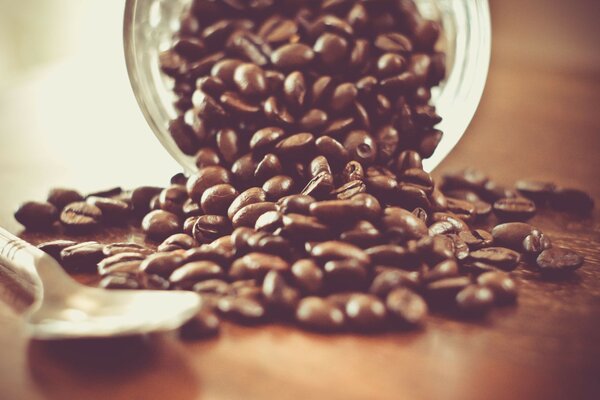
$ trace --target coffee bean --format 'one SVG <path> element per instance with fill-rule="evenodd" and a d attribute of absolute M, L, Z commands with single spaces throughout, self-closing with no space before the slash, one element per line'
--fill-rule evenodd
<path fill-rule="evenodd" d="M 520 254 L 510 249 L 501 247 L 489 247 L 470 252 L 469 259 L 473 261 L 478 261 L 488 263 L 501 269 L 509 271 L 515 269 L 520 260 Z"/>
<path fill-rule="evenodd" d="M 126 222 L 130 214 L 131 208 L 127 202 L 115 199 L 91 196 L 86 201 L 101 210 L 103 222 L 104 221 L 117 224 L 122 224 Z"/>
<path fill-rule="evenodd" d="M 62 188 L 54 188 L 49 191 L 47 198 L 47 202 L 53 204 L 57 209 L 61 211 L 66 206 L 71 203 L 83 201 L 84 199 L 82 195 L 77 191 L 72 189 Z"/>
<path fill-rule="evenodd" d="M 291 177 L 284 175 L 277 175 L 269 179 L 263 184 L 262 188 L 266 194 L 268 199 L 274 201 L 278 200 L 283 197 L 291 194 L 291 193 L 294 188 L 295 181 Z"/>
<path fill-rule="evenodd" d="M 68 270 L 76 272 L 88 272 L 95 271 L 97 263 L 104 258 L 103 251 L 103 245 L 97 242 L 91 241 L 87 242 L 79 243 L 61 250 L 60 254 L 61 264 Z"/>
<path fill-rule="evenodd" d="M 522 246 L 524 253 L 529 254 L 538 254 L 547 249 L 551 248 L 552 244 L 549 238 L 541 232 L 537 230 L 534 230 L 528 235 L 523 239 Z"/>
<path fill-rule="evenodd" d="M 434 281 L 426 285 L 426 295 L 429 302 L 436 306 L 440 306 L 446 308 L 450 306 L 449 300 L 454 299 L 457 294 L 471 284 L 471 278 L 464 276 L 447 278 Z"/>
<path fill-rule="evenodd" d="M 571 250 L 558 247 L 552 247 L 541 252 L 537 258 L 536 263 L 542 273 L 549 275 L 557 275 L 569 273 L 581 267 L 585 259 L 580 255 Z"/>
<path fill-rule="evenodd" d="M 376 296 L 365 294 L 354 294 L 349 299 L 345 307 L 345 313 L 347 317 L 347 321 L 353 326 L 358 329 L 367 330 L 372 330 L 380 328 L 385 321 L 387 314 L 385 305 Z"/>
<path fill-rule="evenodd" d="M 432 268 L 427 270 L 422 274 L 421 279 L 426 282 L 431 282 L 444 279 L 458 277 L 460 273 L 459 267 L 456 261 L 451 259 L 447 259 L 438 263 Z"/>
<path fill-rule="evenodd" d="M 76 202 L 68 205 L 64 208 L 60 215 L 60 222 L 65 228 L 75 233 L 88 231 L 100 225 L 102 218 L 102 211 L 97 207 L 91 204 L 84 202 Z"/>
<path fill-rule="evenodd" d="M 228 296 L 220 299 L 217 304 L 219 312 L 220 312 L 226 317 L 234 319 L 240 322 L 248 323 L 257 322 L 261 320 L 265 317 L 266 313 L 265 307 L 258 301 L 254 299 L 246 297 L 238 297 Z"/>
<path fill-rule="evenodd" d="M 383 241 L 383 236 L 379 230 L 369 221 L 361 220 L 351 226 L 346 230 L 340 234 L 340 240 L 344 241 L 363 248 L 367 248 Z"/>
<path fill-rule="evenodd" d="M 517 286 L 515 282 L 507 273 L 501 272 L 487 272 L 480 275 L 477 279 L 477 283 L 482 286 L 489 288 L 493 292 L 495 301 L 499 304 L 507 304 L 512 303 L 516 300 L 517 294 Z"/>
<path fill-rule="evenodd" d="M 205 190 L 201 197 L 200 204 L 205 214 L 222 215 L 226 215 L 228 209 L 232 203 L 239 195 L 236 189 L 230 184 L 217 184 Z"/>
<path fill-rule="evenodd" d="M 312 49 L 306 45 L 301 43 L 290 43 L 292 44 L 287 44 L 280 47 L 271 54 L 271 61 L 276 67 L 284 70 L 299 69 L 304 67 L 311 63 L 314 58 L 314 53 Z"/>
<path fill-rule="evenodd" d="M 486 286 L 474 285 L 469 285 L 460 291 L 456 296 L 456 300 L 459 310 L 463 313 L 469 316 L 481 316 L 490 310 L 494 303 L 494 294 L 492 290 Z"/>
<path fill-rule="evenodd" d="M 416 267 L 414 254 L 413 254 L 403 247 L 398 245 L 390 244 L 384 244 L 372 247 L 365 250 L 366 254 L 370 257 L 372 263 L 378 265 L 392 266 L 404 269 L 413 269 Z"/>
<path fill-rule="evenodd" d="M 273 255 L 264 253 L 252 252 L 238 259 L 232 264 L 229 272 L 229 276 L 237 280 L 244 279 L 261 279 L 265 276 L 267 272 L 273 270 L 282 272 L 287 271 L 290 267 L 286 261 L 280 257 Z"/>
<path fill-rule="evenodd" d="M 398 54 L 394 53 L 385 53 L 381 55 L 377 61 L 377 73 L 379 77 L 384 78 L 401 73 L 405 68 L 407 63 L 405 58 Z"/>
<path fill-rule="evenodd" d="M 341 200 L 351 199 L 353 197 L 359 194 L 366 192 L 366 186 L 364 182 L 360 180 L 353 180 L 348 182 L 336 189 L 331 192 L 332 195 Z"/>
<path fill-rule="evenodd" d="M 204 338 L 216 335 L 219 331 L 220 327 L 220 321 L 216 315 L 209 311 L 201 311 L 195 316 L 180 328 L 179 335 L 183 340 L 191 340 L 200 338 Z"/>
<path fill-rule="evenodd" d="M 60 261 L 60 254 L 63 249 L 76 245 L 78 243 L 70 240 L 52 240 L 54 241 L 44 242 L 38 245 L 37 247 L 44 252 L 54 258 Z"/>
<path fill-rule="evenodd" d="M 257 152 L 266 151 L 275 145 L 278 141 L 284 137 L 285 133 L 283 129 L 276 127 L 266 127 L 255 132 L 250 140 L 249 145 L 251 149 Z"/>
<path fill-rule="evenodd" d="M 322 172 L 312 178 L 302 190 L 301 193 L 303 195 L 307 195 L 318 198 L 330 193 L 333 187 L 334 180 L 332 175 L 326 172 Z"/>
<path fill-rule="evenodd" d="M 491 233 L 493 238 L 493 240 L 496 245 L 510 248 L 514 250 L 521 251 L 523 247 L 523 242 L 526 237 L 535 231 L 538 231 L 533 226 L 522 222 L 511 222 L 498 225 L 493 228 Z"/>
<path fill-rule="evenodd" d="M 298 286 L 307 293 L 316 293 L 320 291 L 323 286 L 324 274 L 321 268 L 311 259 L 299 259 L 291 267 L 291 273 L 297 286 Z"/>
<path fill-rule="evenodd" d="M 458 235 L 469 247 L 471 249 L 475 250 L 484 247 L 490 246 L 494 240 L 492 234 L 484 230 L 478 229 L 476 230 L 459 232 Z"/>
<path fill-rule="evenodd" d="M 333 259 L 324 263 L 324 268 L 326 285 L 329 291 L 335 292 L 353 290 L 360 290 L 365 289 L 368 272 L 364 262 L 357 259 L 348 258 L 346 259 Z"/>
<path fill-rule="evenodd" d="M 262 188 L 253 187 L 248 189 L 237 196 L 232 202 L 228 208 L 227 215 L 231 220 L 237 212 L 249 204 L 265 202 L 266 200 L 266 194 Z"/>
<path fill-rule="evenodd" d="M 229 283 L 223 280 L 219 279 L 210 279 L 208 280 L 200 281 L 193 285 L 192 290 L 197 293 L 202 294 L 210 294 L 225 295 L 230 293 L 230 287 Z"/>
<path fill-rule="evenodd" d="M 381 297 L 386 297 L 389 293 L 395 289 L 404 287 L 407 288 L 416 289 L 419 284 L 419 277 L 417 272 L 411 272 L 395 269 L 389 269 L 380 273 L 374 278 L 369 290 L 369 292 Z"/>
<path fill-rule="evenodd" d="M 269 211 L 273 211 L 277 209 L 277 205 L 272 202 L 258 202 L 256 203 L 249 204 L 239 209 L 232 218 L 231 222 L 234 228 L 242 226 L 254 227 L 258 218 L 264 213 Z"/>
<path fill-rule="evenodd" d="M 309 237 L 313 239 L 323 239 L 331 236 L 331 231 L 329 227 L 321 222 L 317 218 L 299 214 L 289 213 L 284 215 L 282 219 L 283 227 L 283 233 L 287 236 L 295 238 L 305 238 Z"/>
<path fill-rule="evenodd" d="M 147 214 L 142 221 L 142 228 L 143 230 L 149 238 L 158 241 L 163 240 L 169 236 L 178 233 L 181 225 L 179 219 L 176 214 L 161 210 L 156 210 Z"/>
<path fill-rule="evenodd" d="M 229 220 L 225 217 L 221 215 L 201 215 L 195 222 L 193 230 L 193 237 L 200 243 L 208 243 L 218 238 L 231 232 L 231 226 Z"/>
<path fill-rule="evenodd" d="M 147 247 L 136 243 L 128 242 L 118 242 L 105 245 L 103 249 L 103 253 L 105 257 L 109 257 L 117 254 L 127 252 L 140 253 L 145 255 L 149 255 L 153 253 L 153 251 Z"/>
<path fill-rule="evenodd" d="M 504 198 L 496 201 L 493 205 L 493 209 L 496 216 L 500 219 L 506 221 L 524 221 L 530 219 L 535 214 L 536 210 L 535 204 L 530 200 L 523 198 Z"/>
<path fill-rule="evenodd" d="M 298 28 L 296 23 L 292 20 L 274 16 L 275 17 L 268 18 L 261 26 L 258 31 L 258 35 L 264 38 L 268 43 L 279 43 L 287 41 L 297 33 Z"/>
<path fill-rule="evenodd" d="M 182 249 L 186 250 L 199 245 L 192 236 L 182 233 L 178 233 L 168 237 L 158 246 L 157 250 L 160 252 L 167 252 Z"/>
<path fill-rule="evenodd" d="M 249 63 L 244 63 L 237 66 L 234 72 L 233 79 L 238 89 L 242 95 L 252 97 L 262 97 L 266 93 L 267 85 L 265 75 L 263 69 L 257 65 Z"/>
<path fill-rule="evenodd" d="M 378 35 L 375 40 L 374 45 L 383 52 L 400 53 L 400 54 L 405 53 L 412 51 L 412 44 L 410 40 L 405 36 L 399 33 L 395 32 L 392 32 L 384 34 Z"/>
<path fill-rule="evenodd" d="M 53 204 L 46 202 L 38 202 L 30 201 L 21 205 L 15 213 L 14 216 L 17 221 L 23 225 L 26 229 L 34 231 L 47 230 L 51 228 L 58 218 L 58 209 Z"/>
<path fill-rule="evenodd" d="M 426 303 L 421 296 L 409 289 L 404 287 L 400 287 L 390 291 L 386 298 L 386 306 L 388 314 L 393 318 L 403 324 L 413 326 L 422 324 L 428 312 L 428 308 Z"/>
<path fill-rule="evenodd" d="M 401 240 L 417 239 L 428 234 L 428 230 L 425 223 L 408 211 L 397 207 L 389 207 L 384 210 L 382 221 L 384 228 L 388 234 Z"/>
<path fill-rule="evenodd" d="M 141 263 L 147 256 L 143 254 L 134 252 L 123 252 L 105 258 L 97 264 L 99 275 L 105 275 L 117 273 L 132 273 L 139 272 Z"/>
<path fill-rule="evenodd" d="M 285 214 L 293 213 L 297 213 L 307 215 L 310 213 L 310 206 L 316 201 L 313 197 L 306 195 L 298 194 L 293 195 L 289 195 L 279 199 L 278 204 L 280 211 Z"/>
<path fill-rule="evenodd" d="M 362 249 L 347 243 L 336 241 L 326 241 L 314 246 L 311 251 L 311 255 L 318 260 L 323 262 L 331 260 L 353 259 L 365 265 L 370 264 L 370 258 Z"/>
<path fill-rule="evenodd" d="M 344 142 L 344 146 L 348 151 L 350 158 L 364 165 L 368 165 L 374 162 L 377 155 L 377 146 L 374 140 L 366 131 L 356 130 L 349 133 Z"/>
<path fill-rule="evenodd" d="M 329 120 L 328 114 L 324 111 L 316 108 L 308 111 L 304 115 L 299 122 L 300 126 L 303 130 L 312 131 L 318 131 L 326 125 Z M 315 143 L 319 147 L 317 143 L 321 137 Z M 324 150 L 320 149 L 318 150 L 321 152 Z"/>
<path fill-rule="evenodd" d="M 307 90 L 306 82 L 303 74 L 298 71 L 294 71 L 287 76 L 283 84 L 283 90 L 285 98 L 288 104 L 294 109 L 298 109 L 304 106 L 306 98 Z"/>
<path fill-rule="evenodd" d="M 98 284 L 98 287 L 106 289 L 118 289 L 131 290 L 142 289 L 142 286 L 139 281 L 132 276 L 125 274 L 113 274 L 105 276 Z"/>
<path fill-rule="evenodd" d="M 241 96 L 237 93 L 229 91 L 225 91 L 219 98 L 221 103 L 225 110 L 232 114 L 237 116 L 240 118 L 244 118 L 256 116 L 261 110 L 260 105 L 254 102 L 249 101 Z M 231 135 L 226 138 L 233 138 L 233 136 Z M 233 132 L 235 131 L 227 130 L 227 132 Z M 223 148 L 223 145 L 218 146 Z"/>
<path fill-rule="evenodd" d="M 298 291 L 286 283 L 284 277 L 279 272 L 272 270 L 267 273 L 263 281 L 262 290 L 263 295 L 268 304 L 276 308 L 280 308 L 286 310 L 294 310 L 300 299 L 300 295 Z"/>
<path fill-rule="evenodd" d="M 312 296 L 303 298 L 299 303 L 296 309 L 296 318 L 299 323 L 310 329 L 325 331 L 333 331 L 341 329 L 344 325 L 345 321 L 344 313 L 332 304 L 321 298 Z"/>
<path fill-rule="evenodd" d="M 230 173 L 225 168 L 218 166 L 208 166 L 198 171 L 188 179 L 187 185 L 186 185 L 189 197 L 196 202 L 200 202 L 203 194 L 206 189 L 219 184 L 230 184 L 231 180 Z"/>
<path fill-rule="evenodd" d="M 543 204 L 547 202 L 550 198 L 554 192 L 556 188 L 554 184 L 549 182 L 534 181 L 528 180 L 520 180 L 515 183 L 515 187 L 520 194 L 532 200 L 537 204 Z"/>
<path fill-rule="evenodd" d="M 210 261 L 193 261 L 185 264 L 179 267 L 172 272 L 169 277 L 169 280 L 172 284 L 185 289 L 189 289 L 196 283 L 204 280 L 221 278 L 224 274 L 223 270 L 217 263 Z"/>
<path fill-rule="evenodd" d="M 239 30 L 230 36 L 226 44 L 227 48 L 233 53 L 238 55 L 242 58 L 262 67 L 267 65 L 272 52 L 270 47 L 262 38 L 247 31 Z"/>
<path fill-rule="evenodd" d="M 142 215 L 146 213 L 150 210 L 150 202 L 152 198 L 160 194 L 163 189 L 159 187 L 143 186 L 137 188 L 133 190 L 131 197 L 131 201 L 134 212 L 139 215 Z"/>
<path fill-rule="evenodd" d="M 167 279 L 179 266 L 183 265 L 184 259 L 180 253 L 174 252 L 169 253 L 156 253 L 146 258 L 141 264 L 139 268 L 146 273 L 158 275 Z"/>
<path fill-rule="evenodd" d="M 271 232 L 271 233 L 276 231 L 282 227 L 282 213 L 278 211 L 269 211 L 262 214 L 257 220 L 254 228 L 258 231 Z"/>
<path fill-rule="evenodd" d="M 299 157 L 303 155 L 313 147 L 314 143 L 314 136 L 310 133 L 298 133 L 280 141 L 276 146 L 276 150 L 279 155 L 283 157 Z"/>
<path fill-rule="evenodd" d="M 594 200 L 589 194 L 577 189 L 561 189 L 556 190 L 552 195 L 550 199 L 550 205 L 557 210 L 570 212 L 572 213 L 585 215 L 590 213 L 594 207 Z"/>
<path fill-rule="evenodd" d="M 269 122 L 285 126 L 293 124 L 295 120 L 291 113 L 290 113 L 281 100 L 277 97 L 271 96 L 264 102 L 263 106 L 263 110 L 265 115 Z"/>

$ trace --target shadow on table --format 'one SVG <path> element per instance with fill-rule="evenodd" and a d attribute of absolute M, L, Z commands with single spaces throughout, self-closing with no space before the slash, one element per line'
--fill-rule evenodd
<path fill-rule="evenodd" d="M 183 348 L 166 336 L 158 335 L 149 337 L 133 337 L 105 340 L 60 341 L 53 342 L 31 341 L 28 348 L 28 365 L 32 379 L 47 399 L 83 399 L 87 400 L 100 399 L 104 400 L 137 399 L 194 399 L 200 396 L 200 382 L 192 372 L 183 355 Z"/>

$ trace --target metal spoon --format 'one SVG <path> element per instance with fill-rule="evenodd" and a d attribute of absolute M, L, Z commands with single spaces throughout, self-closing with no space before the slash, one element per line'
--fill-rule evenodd
<path fill-rule="evenodd" d="M 24 284 L 33 288 L 34 301 L 24 315 L 28 334 L 34 339 L 71 339 L 125 336 L 176 329 L 197 313 L 200 307 L 200 298 L 196 293 L 180 291 L 149 291 L 119 290 L 111 291 L 85 286 L 74 281 L 51 256 L 0 228 L 0 268 Z"/>

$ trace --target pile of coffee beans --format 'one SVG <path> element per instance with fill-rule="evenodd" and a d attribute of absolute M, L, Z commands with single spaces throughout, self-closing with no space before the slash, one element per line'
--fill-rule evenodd
<path fill-rule="evenodd" d="M 583 258 L 570 250 L 554 246 L 543 232 L 527 222 L 539 208 L 551 207 L 563 211 L 589 213 L 595 203 L 586 193 L 543 182 L 519 181 L 514 190 L 502 187 L 477 170 L 469 169 L 448 175 L 438 184 L 422 167 L 422 160 L 432 155 L 442 135 L 434 126 L 441 121 L 430 101 L 431 89 L 444 78 L 444 54 L 435 50 L 441 26 L 421 17 L 412 1 L 325 0 L 312 2 L 291 0 L 269 1 L 197 0 L 184 15 L 173 47 L 160 55 L 162 71 L 172 78 L 180 116 L 170 123 L 171 136 L 184 153 L 195 157 L 198 170 L 190 176 L 176 174 L 167 187 L 140 187 L 131 191 L 115 189 L 84 196 L 71 189 L 53 189 L 45 202 L 27 202 L 14 215 L 29 230 L 46 230 L 70 237 L 39 245 L 71 272 L 99 274 L 99 286 L 111 289 L 193 290 L 203 298 L 203 311 L 180 331 L 183 338 L 215 334 L 221 317 L 248 324 L 274 320 L 294 321 L 306 328 L 322 331 L 368 331 L 421 325 L 429 310 L 480 318 L 494 307 L 514 303 L 518 286 L 509 272 L 526 263 L 546 276 L 563 277 L 582 266 Z M 78 235 L 121 224 L 139 225 L 147 237 L 146 243 L 107 243 L 74 241 Z"/>

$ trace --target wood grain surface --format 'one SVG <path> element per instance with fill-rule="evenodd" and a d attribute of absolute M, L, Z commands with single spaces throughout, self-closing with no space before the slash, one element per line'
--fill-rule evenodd
<path fill-rule="evenodd" d="M 0 331 L 0 398 L 9 400 L 64 399 L 341 399 L 598 399 L 600 395 L 600 227 L 597 209 L 591 218 L 581 218 L 545 211 L 532 220 L 560 245 L 572 247 L 586 256 L 586 264 L 572 278 L 560 282 L 541 279 L 533 270 L 518 268 L 521 290 L 518 305 L 495 310 L 485 321 L 467 322 L 432 315 L 423 330 L 366 335 L 345 334 L 327 335 L 308 333 L 284 324 L 250 327 L 225 324 L 219 338 L 190 343 L 179 341 L 173 334 L 102 342 L 48 343 L 28 341 L 18 318 L 23 305 L 6 279 L 0 278 Z M 492 66 L 482 104 L 465 138 L 436 171 L 436 175 L 469 165 L 481 168 L 502 183 L 509 184 L 521 177 L 552 180 L 559 184 L 587 189 L 600 203 L 600 62 L 597 50 L 599 5 L 597 1 L 497 1 L 492 2 L 494 40 Z M 18 232 L 10 212 L 19 201 L 41 195 L 41 188 L 60 185 L 63 172 L 40 167 L 53 164 L 55 155 L 41 150 L 32 152 L 26 144 L 40 140 L 41 129 L 15 129 L 6 118 L 0 120 L 0 224 Z M 67 184 L 88 188 L 93 182 L 116 180 L 117 173 L 107 165 L 105 180 L 76 175 Z M 0 98 L 0 116 L 28 111 L 5 97 Z M 122 237 L 130 233 L 116 230 L 111 237 Z M 33 242 L 43 237 L 27 236 Z"/>

